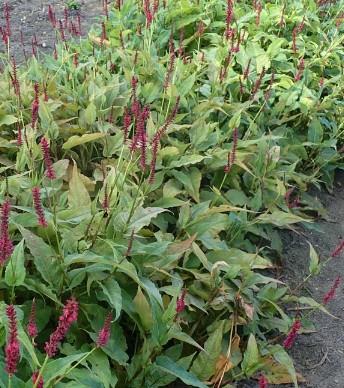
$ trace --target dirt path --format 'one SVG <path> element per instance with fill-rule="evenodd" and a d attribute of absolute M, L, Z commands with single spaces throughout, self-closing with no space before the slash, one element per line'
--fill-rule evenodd
<path fill-rule="evenodd" d="M 25 57 L 22 43 L 21 42 L 21 30 L 25 51 L 28 58 L 32 55 L 32 41 L 36 35 L 38 52 L 52 52 L 55 39 L 55 33 L 48 19 L 48 5 L 52 5 L 56 12 L 56 20 L 63 19 L 64 13 L 65 1 L 47 0 L 8 0 L 11 12 L 11 28 L 12 32 L 11 43 L 11 53 L 19 63 L 24 61 Z M 102 16 L 102 0 L 78 0 L 81 5 L 80 10 L 81 28 L 82 34 L 86 34 L 91 24 L 95 22 L 98 16 Z M 5 26 L 5 21 L 2 14 L 2 5 L 5 1 L 1 1 L 0 12 L 0 25 Z M 0 38 L 0 51 L 4 52 L 5 48 Z M 76 17 L 77 11 L 70 11 L 70 17 Z"/>
<path fill-rule="evenodd" d="M 300 335 L 293 349 L 292 354 L 298 369 L 307 380 L 306 387 L 319 388 L 344 388 L 344 305 L 343 282 L 337 291 L 336 298 L 326 306 L 330 312 L 339 319 L 335 319 L 323 313 L 316 313 L 310 317 L 315 326 L 316 333 Z M 286 249 L 285 254 L 289 284 L 296 284 L 308 270 L 309 247 L 307 241 L 311 243 L 320 255 L 322 259 L 326 258 L 344 236 L 344 173 L 338 175 L 337 186 L 332 195 L 324 192 L 314 192 L 328 211 L 328 221 L 319 221 L 318 225 L 321 232 L 312 232 L 306 231 L 304 235 L 288 234 L 284 239 Z M 344 254 L 333 259 L 321 273 L 309 283 L 307 288 L 303 289 L 303 295 L 309 296 L 318 301 L 322 301 L 323 296 L 329 289 L 337 276 L 341 276 L 344 281 Z"/>

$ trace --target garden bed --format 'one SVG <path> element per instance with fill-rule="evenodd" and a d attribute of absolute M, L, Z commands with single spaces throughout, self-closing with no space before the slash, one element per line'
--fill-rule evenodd
<path fill-rule="evenodd" d="M 215 387 L 247 387 L 272 383 L 334 388 L 343 386 L 343 296 L 341 283 L 326 302 L 323 298 L 344 268 L 340 256 L 343 250 L 343 173 L 334 178 L 335 171 L 343 167 L 343 76 L 342 69 L 343 17 L 340 7 L 311 2 L 304 10 L 297 0 L 287 5 L 210 0 L 157 2 L 126 0 L 105 11 L 103 1 L 83 1 L 80 10 L 64 13 L 62 1 L 13 1 L 4 13 L 1 32 L 3 48 L 8 31 L 10 52 L 1 54 L 5 70 L 0 75 L 3 92 L 0 113 L 0 203 L 1 207 L 0 256 L 2 265 L 0 319 L 4 349 L 1 359 L 0 386 L 24 387 L 43 376 L 45 386 L 158 388 L 183 381 L 184 385 L 204 388 L 210 380 Z M 87 39 L 88 28 L 100 14 L 108 14 Z M 48 5 L 54 5 L 55 14 L 48 17 Z"/>

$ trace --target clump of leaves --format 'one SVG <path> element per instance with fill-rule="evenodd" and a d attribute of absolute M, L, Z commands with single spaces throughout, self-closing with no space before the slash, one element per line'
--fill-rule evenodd
<path fill-rule="evenodd" d="M 66 0 L 66 5 L 69 10 L 79 10 L 81 7 L 81 3 L 79 1 L 75 0 Z"/>
<path fill-rule="evenodd" d="M 303 317 L 289 317 L 282 307 L 287 303 L 305 304 L 327 312 L 323 303 L 301 296 L 273 277 L 275 260 L 283 248 L 277 229 L 300 223 L 308 226 L 312 209 L 303 193 L 310 183 L 324 182 L 330 189 L 336 167 L 343 166 L 342 96 L 343 92 L 342 53 L 343 27 L 338 21 L 339 3 L 327 9 L 310 1 L 302 5 L 297 1 L 285 5 L 211 0 L 154 2 L 118 1 L 102 23 L 78 44 L 69 39 L 69 26 L 55 25 L 62 41 L 53 55 L 39 62 L 34 58 L 14 72 L 13 62 L 8 58 L 8 68 L 0 76 L 1 95 L 0 118 L 1 175 L 0 194 L 5 214 L 0 236 L 4 238 L 1 320 L 3 344 L 7 328 L 6 303 L 15 306 L 22 359 L 11 382 L 19 387 L 32 380 L 50 386 L 99 386 L 162 387 L 180 379 L 188 386 L 205 387 L 207 382 L 219 387 L 224 383 L 263 376 L 271 383 L 292 382 L 297 387 L 298 376 L 282 342 L 290 346 L 302 331 Z M 32 321 L 32 298 L 36 300 L 37 333 L 31 342 L 23 327 Z M 311 246 L 310 277 L 316 275 L 324 264 Z M 60 309 L 68 300 L 78 305 L 78 314 L 65 309 L 57 325 Z M 46 342 L 61 346 L 46 358 Z M 274 346 L 266 340 L 273 335 Z"/>

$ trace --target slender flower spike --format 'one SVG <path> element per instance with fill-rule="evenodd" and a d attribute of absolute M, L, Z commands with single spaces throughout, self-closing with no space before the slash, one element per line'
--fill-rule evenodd
<path fill-rule="evenodd" d="M 46 138 L 44 137 L 43 136 L 40 143 L 43 154 L 44 163 L 45 165 L 46 171 L 45 173 L 47 177 L 48 178 L 52 180 L 56 178 L 56 175 L 52 165 L 52 162 L 50 152 L 50 147 L 48 142 Z"/>
<path fill-rule="evenodd" d="M 233 132 L 233 142 L 232 149 L 229 153 L 228 151 L 227 162 L 227 163 L 225 167 L 224 166 L 224 171 L 227 175 L 231 170 L 233 165 L 236 159 L 236 155 L 238 139 L 238 130 L 236 127 Z"/>
<path fill-rule="evenodd" d="M 328 292 L 325 295 L 323 299 L 323 304 L 327 304 L 330 301 L 334 299 L 336 291 L 338 288 L 341 282 L 341 279 L 339 275 L 335 280 L 332 286 Z"/>
<path fill-rule="evenodd" d="M 41 197 L 40 192 L 40 188 L 38 187 L 34 187 L 32 190 L 32 194 L 35 211 L 37 216 L 38 222 L 41 227 L 46 227 L 49 225 L 48 224 L 45 218 L 44 211 L 42 205 Z"/>
<path fill-rule="evenodd" d="M 344 249 L 344 238 L 336 247 L 333 251 L 330 256 L 332 257 L 336 257 L 340 255 Z"/>
<path fill-rule="evenodd" d="M 37 371 L 35 371 L 32 376 L 32 380 L 33 384 L 36 384 L 39 374 L 39 372 Z M 41 375 L 38 383 L 37 383 L 36 387 L 39 388 L 44 388 L 44 381 L 42 376 Z"/>
<path fill-rule="evenodd" d="M 263 375 L 262 374 L 259 378 L 258 382 L 259 384 L 259 388 L 268 388 L 268 382 L 265 376 Z"/>
<path fill-rule="evenodd" d="M 63 340 L 72 324 L 77 321 L 78 313 L 78 303 L 74 298 L 69 299 L 64 307 L 62 315 L 60 316 L 58 325 L 54 332 L 50 336 L 49 341 L 45 343 L 45 349 L 46 353 L 49 358 L 53 357 L 57 354 L 58 350 L 58 346 L 62 340 Z"/>
<path fill-rule="evenodd" d="M 131 124 L 131 116 L 130 111 L 126 106 L 124 110 L 123 124 L 124 142 L 125 143 L 126 143 L 128 138 L 129 128 Z"/>
<path fill-rule="evenodd" d="M 98 335 L 97 342 L 97 347 L 105 347 L 107 344 L 110 338 L 111 329 L 112 313 L 110 312 L 107 316 L 105 320 L 103 328 L 100 330 Z"/>
<path fill-rule="evenodd" d="M 34 343 L 34 341 L 38 333 L 38 331 L 36 323 L 36 306 L 35 299 L 33 299 L 31 307 L 31 310 L 27 327 L 27 331 L 29 335 L 32 339 Z"/>
<path fill-rule="evenodd" d="M 34 86 L 34 100 L 32 104 L 32 128 L 35 128 L 37 121 L 38 117 L 39 103 L 39 87 L 38 83 L 35 83 Z"/>
<path fill-rule="evenodd" d="M 13 244 L 10 239 L 9 232 L 9 227 L 10 203 L 7 199 L 1 206 L 0 221 L 0 266 L 3 266 L 5 262 L 9 259 L 13 251 Z"/>
<path fill-rule="evenodd" d="M 7 373 L 11 376 L 16 372 L 17 366 L 20 356 L 20 347 L 18 339 L 17 328 L 17 322 L 16 313 L 15 309 L 13 305 L 9 305 L 6 309 L 6 313 L 8 320 L 9 325 L 8 329 L 9 333 L 7 343 L 5 349 L 6 365 L 5 369 Z"/>
<path fill-rule="evenodd" d="M 176 310 L 177 314 L 178 314 L 184 311 L 186 306 L 185 303 L 186 289 L 183 289 L 181 294 L 177 299 L 176 306 Z"/>
<path fill-rule="evenodd" d="M 301 328 L 301 324 L 300 320 L 297 319 L 293 324 L 286 338 L 283 343 L 284 348 L 286 349 L 290 349 L 293 345 L 296 339 L 298 333 Z"/>

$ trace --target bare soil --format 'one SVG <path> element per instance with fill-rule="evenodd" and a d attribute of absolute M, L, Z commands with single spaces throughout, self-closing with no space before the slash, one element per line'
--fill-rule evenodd
<path fill-rule="evenodd" d="M 37 42 L 38 53 L 48 53 L 53 50 L 55 39 L 55 33 L 48 19 L 48 5 L 52 5 L 56 12 L 56 16 L 57 20 L 64 18 L 64 9 L 67 1 L 47 0 L 7 0 L 11 11 L 11 31 L 12 33 L 10 47 L 11 55 L 15 57 L 18 63 L 23 62 L 26 56 L 28 57 L 32 56 L 32 41 L 36 36 Z M 91 24 L 95 22 L 98 17 L 102 15 L 102 0 L 79 0 L 80 8 L 77 12 L 73 10 L 69 11 L 69 17 L 74 18 L 79 12 L 81 19 L 81 29 L 82 35 L 87 34 Z M 1 0 L 0 3 L 0 25 L 5 26 L 5 21 L 2 15 L 2 6 L 5 1 Z M 0 38 L 0 52 L 4 52 L 5 48 Z M 22 31 L 23 45 L 21 38 Z"/>

